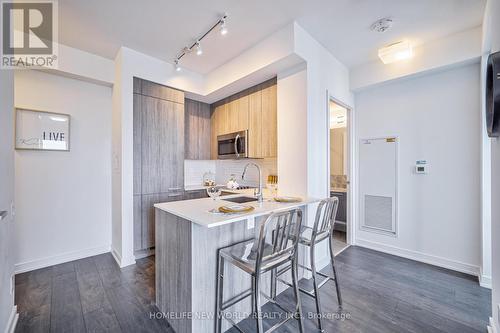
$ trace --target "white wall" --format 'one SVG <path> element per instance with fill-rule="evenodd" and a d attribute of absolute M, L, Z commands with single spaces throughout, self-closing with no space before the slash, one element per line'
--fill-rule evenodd
<path fill-rule="evenodd" d="M 0 175 L 0 211 L 7 210 L 9 214 L 6 218 L 0 221 L 0 332 L 8 332 L 8 328 L 12 326 L 15 319 L 14 304 L 14 295 L 11 289 L 12 276 L 14 272 L 14 217 L 11 210 L 11 205 L 14 201 L 14 153 L 13 149 L 14 143 L 13 120 L 14 92 L 13 71 L 2 70 L 0 76 Z"/>
<path fill-rule="evenodd" d="M 279 193 L 283 195 L 302 196 L 307 196 L 307 158 L 307 120 L 307 71 L 301 67 L 288 72 L 280 73 L 277 80 L 277 119 L 278 155 L 277 164 L 279 180 Z"/>
<path fill-rule="evenodd" d="M 16 235 L 16 271 L 22 271 L 109 251 L 111 236 L 111 88 L 82 81 L 31 70 L 16 71 L 15 78 L 15 107 L 71 114 L 70 152 L 16 151 L 15 156 L 16 175 L 15 180 L 17 212 Z"/>
<path fill-rule="evenodd" d="M 356 144 L 362 138 L 390 136 L 399 136 L 399 205 L 398 238 L 357 230 L 356 243 L 384 251 L 474 274 L 479 274 L 481 240 L 480 207 L 480 131 L 479 64 L 474 64 L 412 79 L 403 80 L 366 90 L 356 94 Z M 416 161 L 421 159 L 428 160 L 431 172 L 427 175 L 417 175 L 412 172 Z"/>
<path fill-rule="evenodd" d="M 329 144 L 328 134 L 329 130 L 328 117 L 328 98 L 327 94 L 343 104 L 352 107 L 354 103 L 349 84 L 349 70 L 302 28 L 295 23 L 295 52 L 304 59 L 307 64 L 307 156 L 308 169 L 307 176 L 308 195 L 321 198 L 329 196 L 329 173 L 327 155 Z"/>

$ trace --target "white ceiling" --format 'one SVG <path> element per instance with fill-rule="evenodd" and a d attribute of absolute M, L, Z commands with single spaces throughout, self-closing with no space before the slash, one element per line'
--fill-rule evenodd
<path fill-rule="evenodd" d="M 59 0 L 59 41 L 64 44 L 112 59 L 121 45 L 170 62 L 181 48 L 193 42 L 195 38 L 209 28 L 226 11 L 229 15 L 228 23 L 229 33 L 223 37 L 216 33 L 209 35 L 203 42 L 203 55 L 199 57 L 192 53 L 183 59 L 182 65 L 187 68 L 205 74 L 221 65 L 285 25 L 295 20 L 342 62 L 350 67 L 375 60 L 378 47 L 405 38 L 418 45 L 447 35 L 481 25 L 486 0 L 289 0 L 258 0 L 246 1 L 224 0 L 142 0 Z M 370 25 L 382 16 L 394 19 L 394 26 L 390 31 L 381 34 L 370 31 Z"/>

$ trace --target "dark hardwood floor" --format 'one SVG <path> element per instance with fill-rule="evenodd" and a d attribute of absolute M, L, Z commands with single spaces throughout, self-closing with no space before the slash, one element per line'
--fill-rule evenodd
<path fill-rule="evenodd" d="M 324 314 L 332 319 L 324 319 L 325 332 L 378 332 L 382 333 L 399 332 L 451 332 L 455 333 L 476 332 L 485 332 L 488 318 L 491 314 L 491 292 L 479 286 L 476 279 L 470 276 L 401 258 L 357 247 L 350 247 L 336 257 L 344 304 L 342 311 L 337 308 L 335 289 L 330 281 L 321 290 L 321 298 Z M 137 264 L 120 270 L 110 254 L 106 254 L 16 275 L 16 303 L 20 314 L 16 332 L 173 332 L 165 320 L 150 319 L 150 313 L 157 310 L 154 304 L 154 257 L 139 260 Z M 314 307 L 313 300 L 306 296 L 301 296 L 305 316 L 312 316 Z M 292 305 L 292 293 L 288 290 L 279 296 L 279 301 Z M 295 332 L 297 327 L 295 321 L 291 321 L 278 332 Z M 315 332 L 315 321 L 305 320 L 306 332 Z M 252 331 L 254 322 L 247 320 L 242 325 Z M 271 307 L 266 305 L 265 311 L 276 311 Z M 272 321 L 267 321 L 265 327 L 270 327 Z M 309 281 L 301 281 L 306 286 Z"/>

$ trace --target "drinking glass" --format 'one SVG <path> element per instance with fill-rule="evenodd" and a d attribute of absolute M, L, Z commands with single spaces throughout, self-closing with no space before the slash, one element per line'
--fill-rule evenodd
<path fill-rule="evenodd" d="M 216 200 L 221 194 L 221 189 L 222 188 L 213 186 L 214 187 L 208 187 L 206 190 L 208 195 L 214 200 Z"/>

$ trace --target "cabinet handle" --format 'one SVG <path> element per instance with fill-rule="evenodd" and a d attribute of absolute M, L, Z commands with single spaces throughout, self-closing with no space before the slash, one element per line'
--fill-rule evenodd
<path fill-rule="evenodd" d="M 179 187 L 175 187 L 173 188 L 168 188 L 168 191 L 178 191 L 183 189 Z"/>
<path fill-rule="evenodd" d="M 168 197 L 172 197 L 181 196 L 185 193 L 180 192 L 182 193 L 170 193 L 169 192 Z"/>
<path fill-rule="evenodd" d="M 7 217 L 8 213 L 7 211 L 1 211 L 0 214 L 0 220 L 2 220 Z"/>

